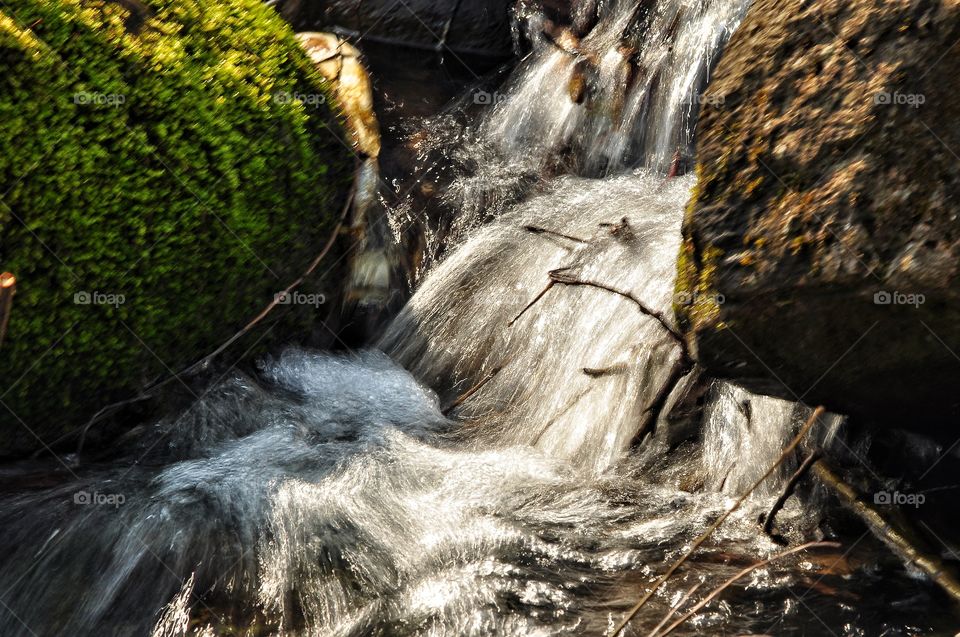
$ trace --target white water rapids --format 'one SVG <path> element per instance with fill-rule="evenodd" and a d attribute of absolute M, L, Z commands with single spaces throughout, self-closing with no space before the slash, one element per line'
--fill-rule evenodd
<path fill-rule="evenodd" d="M 445 258 L 432 267 L 376 349 L 336 354 L 293 349 L 263 363 L 256 378 L 234 372 L 186 410 L 130 433 L 121 458 L 0 495 L 0 634 L 6 636 L 367 635 L 603 635 L 612 628 L 637 597 L 776 457 L 810 411 L 804 406 L 755 396 L 718 382 L 708 389 L 699 435 L 677 436 L 677 422 L 651 422 L 649 409 L 666 384 L 681 349 L 670 334 L 676 257 L 682 216 L 693 179 L 663 177 L 675 151 L 689 151 L 697 100 L 713 60 L 747 8 L 745 0 L 662 0 L 636 19 L 633 2 L 611 2 L 582 47 L 597 58 L 592 101 L 575 105 L 566 94 L 576 59 L 542 44 L 509 78 L 503 94 L 450 152 L 474 154 L 476 169 L 457 176 L 442 195 L 459 210 Z M 814 562 L 798 558 L 757 570 L 676 634 L 820 634 L 815 618 L 844 628 L 844 635 L 907 634 L 926 598 L 869 612 L 830 594 Z M 645 634 L 693 583 L 715 583 L 779 549 L 755 523 L 793 467 L 788 463 L 645 608 L 627 634 Z M 819 533 L 817 508 L 792 498 L 777 522 L 792 542 Z M 614 120 L 602 111 L 613 99 L 623 60 L 611 58 L 623 38 L 634 38 L 635 75 Z M 530 307 L 557 269 L 630 295 L 663 317 L 663 325 L 621 294 L 595 287 L 555 285 Z M 865 570 L 845 585 L 857 596 L 904 586 L 904 579 Z M 446 417 L 442 409 L 473 386 L 475 391 Z M 574 164 L 554 163 L 560 153 Z M 825 581 L 840 587 L 840 574 Z"/>

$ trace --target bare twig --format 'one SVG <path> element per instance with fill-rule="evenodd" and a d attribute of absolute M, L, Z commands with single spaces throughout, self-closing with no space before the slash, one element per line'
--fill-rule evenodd
<path fill-rule="evenodd" d="M 337 223 L 323 248 L 300 276 L 282 291 L 274 295 L 274 299 L 239 331 L 208 355 L 183 369 L 143 389 L 138 396 L 110 404 L 97 411 L 84 425 L 79 431 L 78 455 L 83 446 L 83 442 L 90 428 L 104 418 L 116 412 L 119 408 L 152 398 L 158 390 L 184 375 L 190 374 L 204 367 L 236 341 L 246 335 L 280 303 L 282 299 L 302 283 L 317 267 L 333 246 L 340 232 L 352 204 L 355 191 L 354 187 L 350 192 Z"/>
<path fill-rule="evenodd" d="M 523 229 L 534 234 L 543 234 L 558 237 L 582 244 L 590 243 L 583 239 L 541 227 L 532 225 L 524 225 Z"/>
<path fill-rule="evenodd" d="M 643 415 L 646 418 L 635 436 L 635 440 L 639 440 L 640 436 L 644 434 L 650 422 L 653 422 L 665 407 L 668 400 L 674 389 L 681 381 L 685 377 L 692 371 L 694 364 L 688 357 L 682 356 L 675 361 L 671 369 L 670 374 L 648 407 L 644 410 Z"/>
<path fill-rule="evenodd" d="M 446 416 L 469 399 L 498 374 L 510 361 L 512 357 L 508 357 L 504 361 L 494 368 L 485 376 L 479 381 L 469 388 L 448 405 L 442 409 L 442 414 Z"/>
<path fill-rule="evenodd" d="M 784 551 L 764 560 L 743 569 L 717 587 L 708 595 L 667 627 L 663 632 L 659 633 L 656 637 L 665 637 L 693 616 L 697 612 L 716 598 L 721 593 L 738 580 L 744 577 L 753 571 L 792 554 L 813 548 L 839 548 L 841 544 L 834 542 L 813 541 Z"/>
<path fill-rule="evenodd" d="M 583 373 L 590 377 L 597 378 L 625 373 L 630 367 L 625 363 L 621 362 L 602 368 L 588 368 L 586 367 L 582 369 Z"/>
<path fill-rule="evenodd" d="M 782 492 L 769 511 L 764 521 L 763 530 L 765 534 L 776 540 L 773 536 L 773 527 L 777 513 L 781 510 L 787 500 L 793 492 L 799 482 L 808 471 L 813 464 L 820 456 L 819 452 L 815 450 L 806 456 L 800 466 L 787 482 Z"/>
<path fill-rule="evenodd" d="M 552 280 L 531 301 L 512 319 L 507 323 L 508 327 L 512 327 L 522 316 L 546 294 L 555 284 Z"/>
<path fill-rule="evenodd" d="M 660 622 L 648 633 L 647 637 L 656 637 L 658 632 L 689 599 L 701 586 L 703 582 L 698 582 L 686 592 L 682 598 L 672 607 L 668 611 Z"/>
<path fill-rule="evenodd" d="M 634 303 L 642 313 L 657 320 L 663 328 L 681 348 L 685 358 L 690 358 L 688 348 L 685 340 L 681 334 L 671 327 L 662 313 L 649 308 L 630 292 L 619 290 L 608 285 L 596 281 L 581 279 L 567 272 L 568 268 L 549 271 L 549 277 L 552 282 L 564 285 L 594 287 L 623 297 Z"/>
<path fill-rule="evenodd" d="M 11 272 L 5 272 L 0 275 L 0 347 L 5 337 L 12 308 L 13 297 L 16 292 L 16 278 Z"/>
<path fill-rule="evenodd" d="M 677 570 L 712 534 L 726 519 L 742 505 L 755 489 L 767 479 L 777 468 L 796 448 L 825 411 L 822 406 L 816 408 L 799 432 L 776 460 L 758 480 L 723 514 L 700 536 L 694 541 L 690 547 L 654 584 L 628 613 L 612 633 L 614 637 L 620 633 L 652 596 Z"/>
<path fill-rule="evenodd" d="M 876 537 L 892 548 L 895 553 L 925 573 L 949 595 L 956 601 L 960 601 L 960 581 L 948 566 L 935 554 L 926 552 L 917 547 L 915 542 L 910 540 L 903 528 L 898 528 L 874 507 L 863 500 L 855 490 L 846 483 L 821 459 L 813 464 L 813 472 L 821 482 L 835 493 L 842 504 L 859 518 Z M 910 527 L 905 519 L 900 519 L 900 527 Z"/>

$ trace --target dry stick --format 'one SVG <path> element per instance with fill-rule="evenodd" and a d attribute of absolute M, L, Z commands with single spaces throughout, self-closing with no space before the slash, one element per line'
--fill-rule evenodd
<path fill-rule="evenodd" d="M 689 619 L 701 609 L 716 598 L 722 592 L 738 580 L 744 577 L 753 571 L 792 554 L 813 548 L 839 548 L 842 544 L 835 542 L 812 541 L 784 551 L 764 560 L 745 568 L 727 580 L 675 621 L 662 632 L 658 634 L 650 633 L 659 637 L 665 637 Z"/>
<path fill-rule="evenodd" d="M 508 327 L 512 327 L 516 322 L 554 286 L 555 282 L 551 281 L 537 294 L 535 298 L 528 303 L 515 317 L 508 322 Z"/>
<path fill-rule="evenodd" d="M 960 601 L 960 582 L 937 555 L 924 552 L 916 547 L 913 541 L 907 538 L 903 530 L 895 528 L 875 507 L 863 501 L 855 490 L 844 482 L 824 461 L 820 460 L 813 465 L 813 472 L 821 482 L 835 493 L 843 505 L 860 519 L 875 536 L 892 548 L 894 552 L 924 572 L 949 595 L 956 601 Z"/>
<path fill-rule="evenodd" d="M 449 415 L 453 410 L 461 405 L 470 398 L 499 373 L 510 361 L 511 357 L 509 357 L 492 369 L 485 377 L 469 388 L 443 409 L 441 413 L 445 416 Z"/>
<path fill-rule="evenodd" d="M 777 459 L 757 481 L 723 514 L 700 536 L 696 539 L 688 550 L 662 575 L 629 612 L 613 632 L 612 637 L 618 635 L 635 615 L 652 596 L 695 551 L 702 545 L 723 522 L 744 503 L 751 493 L 771 475 L 777 468 L 795 449 L 824 412 L 825 408 L 821 406 L 816 408 L 798 433 Z"/>
<path fill-rule="evenodd" d="M 702 584 L 702 582 L 700 582 L 691 587 L 683 597 L 672 607 L 668 611 L 660 622 L 648 633 L 647 637 L 656 637 L 657 633 L 690 598 Z"/>
<path fill-rule="evenodd" d="M 113 403 L 102 408 L 81 428 L 77 451 L 78 456 L 82 449 L 85 437 L 92 426 L 108 414 L 112 414 L 121 407 L 151 398 L 155 391 L 183 375 L 188 374 L 204 366 L 238 340 L 247 334 L 277 306 L 289 293 L 303 282 L 317 267 L 333 246 L 339 234 L 353 201 L 356 188 L 352 188 L 349 194 L 336 226 L 321 251 L 302 274 L 282 291 L 274 295 L 273 301 L 269 304 L 240 330 L 215 350 L 203 358 L 180 371 L 146 388 L 136 397 Z"/>
<path fill-rule="evenodd" d="M 773 527 L 776 515 L 782 508 L 787 500 L 792 494 L 799 482 L 809 470 L 813 463 L 819 459 L 820 454 L 816 449 L 809 454 L 805 458 L 797 470 L 788 481 L 782 492 L 769 511 L 765 519 L 763 527 L 763 532 L 772 538 L 773 536 Z"/>
<path fill-rule="evenodd" d="M 595 378 L 603 377 L 613 375 L 618 375 L 626 372 L 629 368 L 626 363 L 621 362 L 602 368 L 593 368 L 583 367 L 582 372 L 588 376 Z"/>
<path fill-rule="evenodd" d="M 549 276 L 552 282 L 566 285 L 594 287 L 619 295 L 633 302 L 640 310 L 644 314 L 657 320 L 660 324 L 680 346 L 685 358 L 690 358 L 688 348 L 683 336 L 668 324 L 662 313 L 650 309 L 630 292 L 620 290 L 599 282 L 581 279 L 564 271 L 570 269 L 567 268 L 550 271 Z"/>
<path fill-rule="evenodd" d="M 0 275 L 0 347 L 5 337 L 12 308 L 13 297 L 16 291 L 16 278 L 11 272 L 5 272 Z"/>
<path fill-rule="evenodd" d="M 534 234 L 543 234 L 551 236 L 554 236 L 582 244 L 590 243 L 583 239 L 545 228 L 531 225 L 524 225 L 523 229 Z"/>

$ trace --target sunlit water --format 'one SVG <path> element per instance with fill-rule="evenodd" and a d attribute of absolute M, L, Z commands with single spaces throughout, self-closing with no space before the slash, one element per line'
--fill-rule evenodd
<path fill-rule="evenodd" d="M 670 331 L 678 231 L 693 179 L 663 177 L 674 153 L 688 151 L 698 98 L 716 54 L 747 8 L 741 0 L 664 1 L 636 20 L 628 3 L 611 3 L 582 46 L 598 54 L 597 105 L 609 104 L 621 68 L 608 58 L 629 29 L 640 29 L 636 57 L 649 74 L 633 79 L 616 119 L 568 100 L 573 62 L 548 48 L 537 48 L 507 81 L 502 94 L 467 130 L 425 122 L 454 164 L 471 154 L 474 169 L 460 171 L 441 195 L 460 212 L 445 246 L 449 256 L 433 266 L 375 349 L 337 354 L 290 350 L 251 377 L 234 373 L 186 410 L 130 433 L 109 465 L 7 470 L 17 483 L 0 494 L 0 636 L 99 635 L 600 635 L 611 630 L 636 599 L 776 458 L 809 413 L 808 407 L 752 395 L 724 383 L 711 384 L 693 434 L 677 435 L 676 423 L 650 413 L 682 354 Z M 800 555 L 757 570 L 684 625 L 677 634 L 878 635 L 944 634 L 934 591 L 876 552 L 868 538 L 852 536 L 849 554 Z M 704 593 L 741 568 L 781 550 L 757 525 L 797 463 L 790 458 L 643 609 L 627 634 L 646 634 L 695 582 Z M 792 543 L 823 536 L 824 499 L 812 491 L 790 501 L 777 519 L 779 533 Z M 556 284 L 525 311 L 560 270 L 610 289 Z M 842 419 L 829 417 L 812 437 L 828 446 Z M 691 376 L 670 394 L 669 405 L 694 386 Z M 662 315 L 663 323 L 641 311 L 637 303 Z M 528 230 L 528 226 L 564 233 L 567 238 Z"/>

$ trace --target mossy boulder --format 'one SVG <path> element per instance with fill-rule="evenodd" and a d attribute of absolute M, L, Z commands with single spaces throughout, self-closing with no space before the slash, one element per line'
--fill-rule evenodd
<path fill-rule="evenodd" d="M 18 454 L 47 445 L 84 422 L 103 405 L 135 395 L 145 385 L 202 357 L 238 330 L 308 266 L 335 227 L 351 176 L 350 154 L 327 128 L 339 125 L 327 101 L 327 88 L 281 18 L 258 0 L 11 0 L 0 7 L 0 265 L 19 279 L 6 338 L 0 352 L 0 455 Z M 324 311 L 316 295 L 317 303 L 282 306 L 255 336 L 229 352 L 230 362 L 306 332 Z M 332 296 L 337 273 L 321 267 L 302 292 Z"/>
<path fill-rule="evenodd" d="M 697 162 L 698 182 L 685 223 L 678 282 L 685 304 L 676 307 L 701 361 L 716 375 L 732 378 L 756 391 L 828 406 L 868 423 L 937 429 L 953 442 L 960 405 L 960 225 L 957 220 L 960 203 L 960 106 L 955 91 L 960 73 L 960 5 L 929 0 L 755 0 L 715 69 L 698 125 Z"/>

